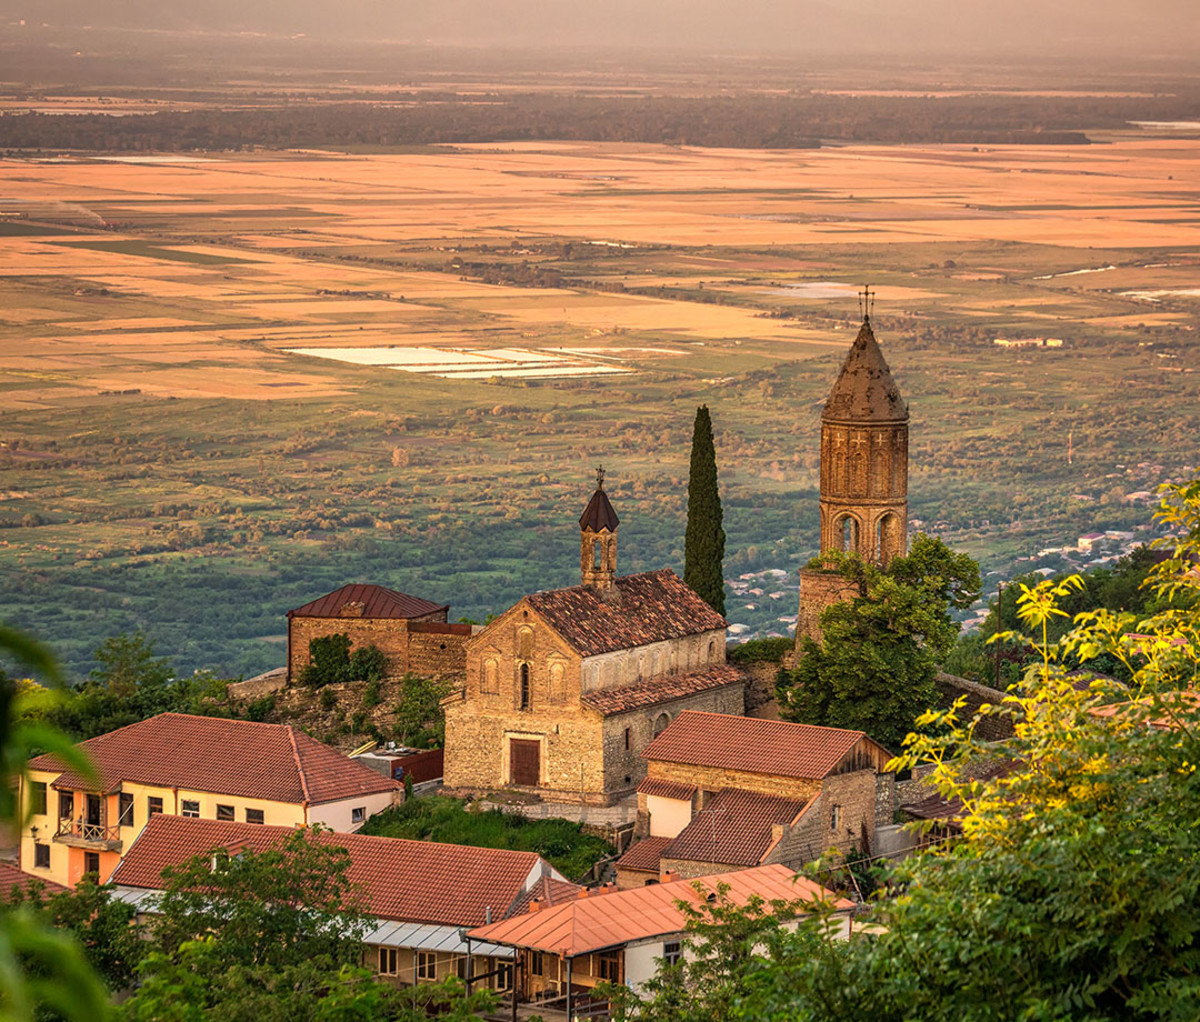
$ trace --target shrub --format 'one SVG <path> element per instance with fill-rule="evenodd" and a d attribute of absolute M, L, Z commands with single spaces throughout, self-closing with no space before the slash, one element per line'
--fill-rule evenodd
<path fill-rule="evenodd" d="M 276 702 L 274 693 L 270 693 L 251 702 L 247 709 L 247 717 L 250 721 L 263 722 L 275 711 Z"/>
<path fill-rule="evenodd" d="M 378 678 L 368 681 L 364 694 L 363 705 L 364 709 L 370 709 L 379 705 L 382 701 L 380 690 L 380 682 Z"/>
<path fill-rule="evenodd" d="M 350 640 L 346 634 L 340 633 L 312 639 L 309 644 L 309 663 L 302 673 L 301 682 L 309 687 L 319 688 L 329 684 L 350 681 Z"/>
<path fill-rule="evenodd" d="M 729 649 L 727 653 L 727 660 L 731 663 L 741 664 L 755 662 L 781 662 L 784 655 L 792 649 L 794 641 L 786 637 L 753 639 Z"/>
<path fill-rule="evenodd" d="M 349 657 L 349 680 L 357 681 L 361 680 L 376 684 L 387 674 L 388 662 L 386 655 L 373 644 L 355 650 Z"/>
<path fill-rule="evenodd" d="M 329 688 L 321 692 L 320 701 L 320 705 L 323 710 L 332 710 L 338 703 L 338 694 Z"/>

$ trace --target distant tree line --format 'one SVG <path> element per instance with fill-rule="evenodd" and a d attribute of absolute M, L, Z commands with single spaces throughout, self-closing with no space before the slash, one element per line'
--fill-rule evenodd
<path fill-rule="evenodd" d="M 1085 130 L 1124 128 L 1131 120 L 1182 120 L 1200 116 L 1200 101 L 1187 97 L 1047 97 L 979 95 L 940 98 L 818 95 L 699 97 L 632 96 L 620 97 L 521 94 L 421 103 L 402 107 L 333 103 L 311 103 L 231 110 L 209 109 L 122 116 L 103 114 L 62 115 L 33 113 L 0 117 L 0 147 L 11 149 L 178 150 L 314 146 L 392 146 L 481 141 L 561 139 L 756 148 L 811 148 L 825 139 L 853 141 L 997 144 L 1011 143 L 1086 144 Z"/>

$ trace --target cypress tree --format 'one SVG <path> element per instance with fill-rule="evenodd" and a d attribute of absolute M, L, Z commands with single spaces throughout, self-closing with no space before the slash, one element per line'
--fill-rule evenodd
<path fill-rule="evenodd" d="M 714 441 L 709 412 L 705 404 L 697 409 L 694 425 L 688 491 L 688 509 L 685 542 L 685 583 L 719 613 L 725 614 L 723 571 L 725 534 L 722 523 L 723 515 L 718 488 Z"/>

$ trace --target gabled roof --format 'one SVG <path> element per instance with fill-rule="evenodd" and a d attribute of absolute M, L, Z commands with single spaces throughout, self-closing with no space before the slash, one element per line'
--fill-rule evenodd
<path fill-rule="evenodd" d="M 696 786 L 661 778 L 645 777 L 638 786 L 637 791 L 642 794 L 676 800 L 691 801 L 696 791 Z"/>
<path fill-rule="evenodd" d="M 52 786 L 62 789 L 110 792 L 126 782 L 299 804 L 317 804 L 394 790 L 400 786 L 394 781 L 324 745 L 292 726 L 173 713 L 164 713 L 80 743 L 99 775 L 99 786 L 68 769 L 51 754 L 36 757 L 29 764 L 32 769 L 61 772 Z"/>
<path fill-rule="evenodd" d="M 547 906 L 564 902 L 578 896 L 579 891 L 583 890 L 582 886 L 565 880 L 557 879 L 549 875 L 545 875 L 536 881 L 529 889 L 519 896 L 507 913 L 509 917 L 525 913 L 536 898 L 541 906 Z"/>
<path fill-rule="evenodd" d="M 348 617 L 409 619 L 447 610 L 450 605 L 441 605 L 377 585 L 363 584 L 349 584 L 289 612 L 287 617 Z M 342 614 L 347 604 L 363 604 L 362 612 L 354 615 Z"/>
<path fill-rule="evenodd" d="M 493 918 L 503 918 L 543 874 L 561 879 L 536 853 L 482 848 L 404 839 L 320 831 L 313 838 L 330 846 L 346 848 L 351 858 L 347 878 L 364 891 L 365 910 L 378 918 L 449 925 L 473 926 L 485 922 L 489 907 Z M 218 848 L 265 850 L 282 845 L 294 831 L 292 827 L 264 826 L 157 814 L 152 818 L 121 860 L 111 879 L 115 885 L 160 890 L 162 869 Z"/>
<path fill-rule="evenodd" d="M 602 487 L 598 487 L 593 494 L 580 519 L 580 529 L 598 532 L 605 530 L 615 533 L 619 524 L 619 519 L 607 495 Z"/>
<path fill-rule="evenodd" d="M 691 882 L 677 881 L 589 896 L 474 929 L 470 937 L 508 946 L 537 949 L 568 957 L 594 952 L 657 936 L 679 933 L 685 929 L 686 918 L 675 902 L 682 901 L 697 904 L 721 884 L 729 884 L 728 897 L 734 905 L 743 905 L 755 894 L 768 901 L 829 897 L 837 910 L 853 909 L 853 903 L 837 897 L 808 879 L 796 876 L 794 871 L 777 863 L 745 870 L 714 875 L 697 882 L 703 893 L 697 892 Z"/>
<path fill-rule="evenodd" d="M 590 587 L 581 586 L 538 593 L 525 597 L 528 606 L 542 616 L 553 629 L 581 655 L 586 657 L 725 628 L 727 622 L 668 568 L 655 571 L 619 577 L 614 580 L 615 594 L 603 594 Z"/>
<path fill-rule="evenodd" d="M 769 795 L 733 788 L 724 788 L 715 794 L 702 811 L 694 814 L 690 822 L 661 852 L 660 858 L 705 862 L 731 866 L 753 866 L 759 864 L 776 843 L 773 833 L 773 825 L 790 825 L 806 806 L 806 800 Z"/>
<path fill-rule="evenodd" d="M 683 675 L 667 675 L 616 688 L 595 690 L 584 693 L 580 698 L 583 704 L 607 716 L 670 701 L 681 697 L 745 682 L 745 677 L 739 668 L 733 665 L 721 664 L 702 671 Z"/>
<path fill-rule="evenodd" d="M 900 422 L 908 420 L 908 411 L 872 331 L 869 318 L 864 318 L 861 328 L 848 353 L 838 378 L 825 405 L 822 418 L 826 420 L 864 422 Z"/>
<path fill-rule="evenodd" d="M 887 753 L 863 732 L 724 714 L 684 710 L 642 753 L 645 759 L 735 770 L 766 775 L 818 780 L 823 779 L 862 741 L 890 758 Z"/>
<path fill-rule="evenodd" d="M 670 837 L 646 837 L 632 845 L 628 851 L 614 864 L 617 870 L 630 869 L 659 872 L 663 851 L 675 839 Z"/>
<path fill-rule="evenodd" d="M 40 884 L 43 889 L 42 894 L 47 897 L 70 890 L 68 888 L 46 878 L 22 870 L 17 866 L 7 862 L 0 862 L 0 903 L 6 903 L 17 887 L 27 895 L 30 891 L 31 884 L 35 886 Z"/>

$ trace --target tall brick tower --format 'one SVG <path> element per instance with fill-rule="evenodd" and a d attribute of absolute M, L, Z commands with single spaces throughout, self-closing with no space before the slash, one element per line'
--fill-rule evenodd
<path fill-rule="evenodd" d="M 822 413 L 820 469 L 820 553 L 836 551 L 858 554 L 863 560 L 882 566 L 907 552 L 907 462 L 909 414 L 873 333 L 867 311 Z M 796 634 L 797 646 L 805 634 L 820 642 L 820 613 L 834 601 L 851 597 L 846 581 L 834 571 L 807 568 L 801 570 L 800 603 Z"/>
<path fill-rule="evenodd" d="M 602 467 L 597 470 L 597 486 L 580 519 L 581 539 L 581 584 L 603 592 L 613 591 L 616 570 L 618 517 L 603 488 L 604 472 Z"/>

